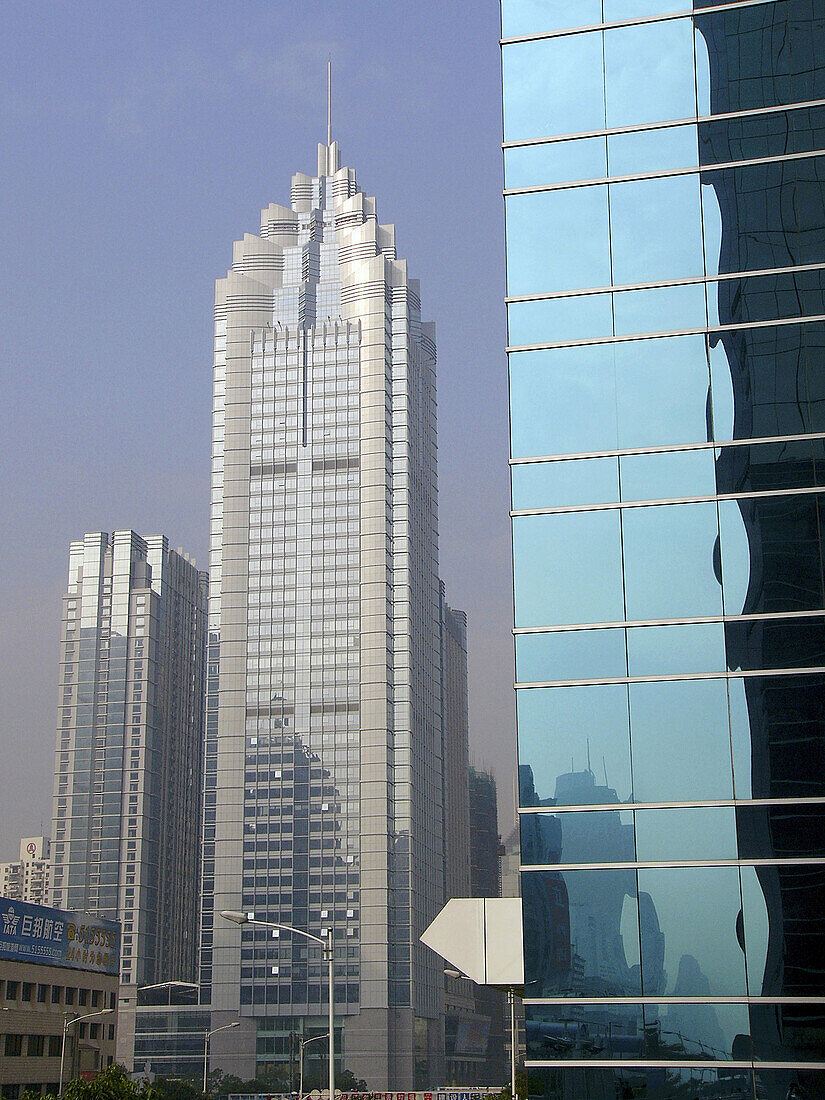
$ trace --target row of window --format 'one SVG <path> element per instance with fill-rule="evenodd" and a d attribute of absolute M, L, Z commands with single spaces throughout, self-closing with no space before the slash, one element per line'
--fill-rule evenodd
<path fill-rule="evenodd" d="M 100 990 L 80 987 L 44 984 L 8 979 L 4 980 L 0 979 L 0 1002 L 23 1004 L 33 1003 L 72 1006 L 72 1005 L 96 1007 L 106 1007 L 106 995 Z M 109 994 L 108 1008 L 114 1007 L 114 994 Z"/>
<path fill-rule="evenodd" d="M 0 1037 L 4 1057 L 57 1057 L 61 1055 L 62 1035 L 24 1034 L 8 1033 Z M 83 1039 L 115 1041 L 115 1026 L 91 1022 L 77 1024 L 79 1038 Z"/>

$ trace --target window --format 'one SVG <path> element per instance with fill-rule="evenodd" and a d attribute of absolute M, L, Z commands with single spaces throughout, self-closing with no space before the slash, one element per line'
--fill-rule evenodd
<path fill-rule="evenodd" d="M 100 1004 L 101 995 L 100 991 L 96 990 L 92 991 L 91 1002 L 92 1007 L 98 1007 Z"/>
<path fill-rule="evenodd" d="M 89 991 L 82 988 L 78 990 L 78 1001 L 79 1005 L 84 1006 L 88 1005 L 88 995 Z"/>
<path fill-rule="evenodd" d="M 44 1053 L 45 1039 L 44 1035 L 29 1035 L 27 1045 L 27 1053 L 29 1057 L 42 1057 Z"/>
<path fill-rule="evenodd" d="M 61 987 L 57 986 L 52 986 L 51 999 L 51 1004 L 59 1004 L 60 1002 Z"/>
<path fill-rule="evenodd" d="M 33 983 L 23 982 L 22 985 L 22 989 L 21 998 L 23 1002 L 29 1002 L 32 1000 L 33 988 L 34 988 Z"/>
<path fill-rule="evenodd" d="M 7 1057 L 16 1057 L 22 1055 L 22 1035 L 8 1034 L 5 1037 L 5 1048 L 4 1052 Z"/>
<path fill-rule="evenodd" d="M 75 994 L 76 990 L 72 987 L 67 987 L 65 993 L 65 1005 L 73 1005 L 75 1001 Z"/>
<path fill-rule="evenodd" d="M 48 1053 L 50 1057 L 59 1057 L 61 1053 L 61 1035 L 53 1035 L 49 1036 L 48 1047 Z"/>
<path fill-rule="evenodd" d="M 38 1003 L 46 1003 L 48 994 L 49 986 L 42 984 L 38 984 L 37 999 Z"/>

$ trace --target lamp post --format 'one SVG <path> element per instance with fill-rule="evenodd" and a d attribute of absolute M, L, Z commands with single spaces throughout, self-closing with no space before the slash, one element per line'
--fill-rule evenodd
<path fill-rule="evenodd" d="M 220 1031 L 240 1026 L 238 1020 L 229 1024 L 223 1025 L 211 1030 L 207 1030 L 204 1034 L 204 1062 L 203 1085 L 203 1093 L 206 1094 L 207 1086 L 209 1041 L 210 1037 Z"/>
<path fill-rule="evenodd" d="M 510 1056 L 510 1076 L 511 1100 L 516 1100 L 516 1078 L 517 1044 L 518 1039 L 515 1014 L 516 989 L 524 989 L 520 986 L 506 986 L 510 1020 L 511 1051 Z M 444 968 L 444 974 L 454 978 L 463 978 L 467 980 L 473 980 L 467 975 L 458 970 L 451 968 Z M 501 990 L 500 986 L 495 988 Z"/>
<path fill-rule="evenodd" d="M 323 1034 L 304 1040 L 300 1040 L 299 1065 L 299 1085 L 298 1100 L 302 1100 L 303 1092 L 303 1052 L 305 1046 L 312 1042 L 324 1039 L 328 1039 L 328 1035 Z"/>
<path fill-rule="evenodd" d="M 224 918 L 237 924 L 252 924 L 288 932 L 302 936 L 321 946 L 324 958 L 328 965 L 329 1007 L 329 1026 L 328 1030 L 329 1046 L 329 1100 L 335 1100 L 334 1039 L 334 960 L 332 932 L 330 928 L 328 937 L 324 939 L 306 931 L 285 924 L 256 919 L 253 913 L 247 913 L 232 911 L 222 911 L 220 915 Z"/>
<path fill-rule="evenodd" d="M 114 1008 L 110 1008 L 74 1017 L 67 1014 L 64 1016 L 62 1034 L 61 1052 L 59 1076 L 59 1083 L 58 1096 L 62 1096 L 64 1071 L 66 1041 L 69 1028 L 72 1024 L 84 1021 L 90 1018 L 114 1012 Z"/>

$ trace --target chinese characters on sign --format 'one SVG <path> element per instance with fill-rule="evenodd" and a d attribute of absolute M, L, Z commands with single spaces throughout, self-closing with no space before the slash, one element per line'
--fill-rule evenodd
<path fill-rule="evenodd" d="M 113 974 L 119 973 L 119 924 L 102 918 L 0 898 L 0 918 L 3 922 L 0 937 L 0 958 L 4 958 Z"/>

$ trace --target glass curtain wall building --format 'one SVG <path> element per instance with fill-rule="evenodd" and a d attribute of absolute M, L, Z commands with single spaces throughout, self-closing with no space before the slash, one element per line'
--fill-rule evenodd
<path fill-rule="evenodd" d="M 667 0 L 503 0 L 503 98 L 521 845 L 525 930 L 527 1055 L 532 1091 L 552 1098 L 825 1096 L 825 634 L 821 497 L 825 458 L 825 8 L 813 0 L 714 2 Z"/>
<path fill-rule="evenodd" d="M 396 255 L 394 227 L 378 223 L 375 200 L 359 191 L 354 170 L 340 165 L 337 142 L 319 146 L 317 175 L 294 174 L 290 206 L 271 205 L 262 212 L 260 235 L 248 234 L 235 245 L 232 270 L 216 287 L 212 502 L 201 979 L 217 1024 L 243 1019 L 212 1064 L 244 1078 L 288 1055 L 290 1033 L 327 1029 L 326 969 L 319 950 L 302 939 L 221 921 L 221 910 L 245 910 L 334 941 L 338 1058 L 373 1088 L 426 1086 L 443 1074 L 443 975 L 435 957 L 417 939 L 441 906 L 443 891 L 442 781 L 434 327 L 421 319 L 419 288 Z"/>

